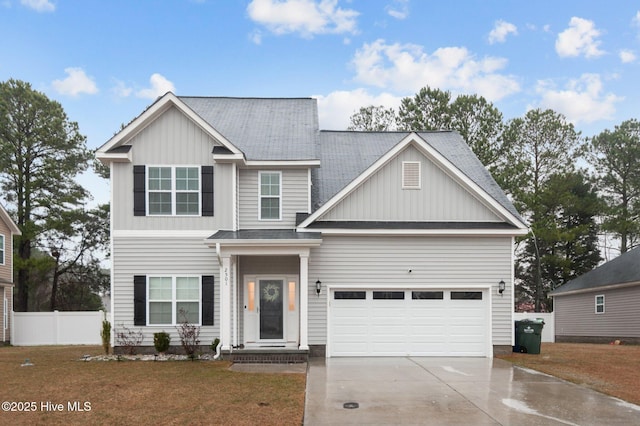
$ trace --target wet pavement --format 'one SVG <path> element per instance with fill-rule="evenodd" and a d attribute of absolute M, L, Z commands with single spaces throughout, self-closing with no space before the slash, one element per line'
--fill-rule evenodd
<path fill-rule="evenodd" d="M 308 368 L 304 425 L 337 425 L 356 424 L 360 425 L 389 424 L 404 425 L 417 424 L 442 425 L 640 425 L 640 407 L 577 385 L 537 372 L 516 367 L 504 360 L 483 358 L 312 358 Z"/>

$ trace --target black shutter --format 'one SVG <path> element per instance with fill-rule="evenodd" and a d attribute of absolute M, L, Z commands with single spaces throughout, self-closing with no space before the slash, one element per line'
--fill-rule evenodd
<path fill-rule="evenodd" d="M 202 216 L 214 216 L 214 166 L 201 166 L 201 180 L 202 212 Z"/>
<path fill-rule="evenodd" d="M 145 165 L 133 165 L 134 179 L 134 216 L 145 216 L 146 214 L 145 192 L 146 180 Z"/>
<path fill-rule="evenodd" d="M 134 325 L 139 326 L 146 326 L 146 275 L 134 275 Z"/>
<path fill-rule="evenodd" d="M 205 326 L 210 325 L 214 325 L 214 275 L 206 275 L 202 277 L 202 325 Z"/>

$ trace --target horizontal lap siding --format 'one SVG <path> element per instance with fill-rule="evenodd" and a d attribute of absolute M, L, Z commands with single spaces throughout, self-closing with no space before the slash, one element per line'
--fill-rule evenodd
<path fill-rule="evenodd" d="M 640 285 L 626 288 L 555 297 L 554 302 L 556 336 L 563 336 L 627 337 L 640 337 L 640 316 L 638 315 L 640 303 Z M 595 314 L 595 295 L 605 295 L 605 313 Z"/>
<path fill-rule="evenodd" d="M 510 237 L 499 238 L 445 237 L 354 237 L 324 236 L 322 246 L 311 250 L 309 270 L 309 344 L 326 344 L 328 286 L 370 286 L 403 287 L 446 288 L 452 286 L 491 286 L 490 298 L 493 307 L 492 320 L 493 345 L 511 345 L 513 323 L 511 316 L 512 309 L 510 284 L 502 297 L 496 294 L 499 280 L 509 283 L 512 274 L 511 253 L 512 246 Z M 313 283 L 318 279 L 323 283 L 320 297 L 316 296 Z"/>
<path fill-rule="evenodd" d="M 133 324 L 133 275 L 155 275 L 159 274 L 176 275 L 184 274 L 193 275 L 214 275 L 214 326 L 201 326 L 200 340 L 202 345 L 209 345 L 215 338 L 219 337 L 220 299 L 220 279 L 218 261 L 214 250 L 207 247 L 203 242 L 203 238 L 130 238 L 118 237 L 113 239 L 114 256 L 113 254 L 114 277 L 112 297 L 114 301 L 114 326 L 116 330 L 123 325 L 128 328 L 137 329 Z M 173 345 L 181 345 L 175 327 L 169 326 L 159 327 L 140 327 L 144 334 L 143 346 L 153 346 L 153 332 L 164 331 L 170 333 Z"/>
<path fill-rule="evenodd" d="M 296 213 L 309 211 L 309 203 L 308 169 L 292 170 L 282 170 L 282 220 L 258 220 L 259 198 L 258 178 L 259 170 L 240 170 L 239 177 L 239 220 L 241 229 L 290 229 L 296 226 Z"/>

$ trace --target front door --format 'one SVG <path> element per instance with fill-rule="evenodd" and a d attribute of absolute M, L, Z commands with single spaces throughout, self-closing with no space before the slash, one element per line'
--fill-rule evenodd
<path fill-rule="evenodd" d="M 284 298 L 284 281 L 279 279 L 259 280 L 258 290 L 259 294 L 259 340 L 282 340 L 284 337 L 284 308 L 283 304 Z"/>
<path fill-rule="evenodd" d="M 297 341 L 298 335 L 298 288 L 297 277 L 267 276 L 245 276 L 244 296 L 244 343 L 250 346 L 294 345 Z"/>

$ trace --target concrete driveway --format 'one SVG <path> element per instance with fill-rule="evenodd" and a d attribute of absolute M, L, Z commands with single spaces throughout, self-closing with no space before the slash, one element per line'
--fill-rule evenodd
<path fill-rule="evenodd" d="M 383 424 L 481 425 L 640 425 L 640 407 L 547 375 L 520 368 L 500 359 L 470 358 L 312 358 L 308 368 L 304 425 Z M 344 408 L 345 403 L 357 403 L 359 408 Z"/>

